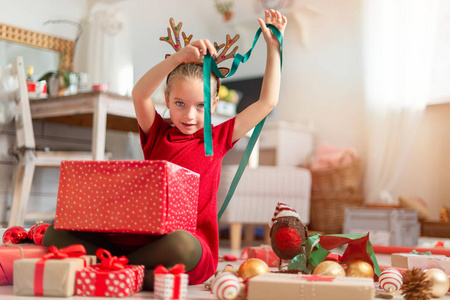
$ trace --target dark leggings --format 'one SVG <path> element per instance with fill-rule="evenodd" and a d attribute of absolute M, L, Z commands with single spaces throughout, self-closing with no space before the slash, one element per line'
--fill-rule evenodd
<path fill-rule="evenodd" d="M 125 251 L 96 233 L 73 231 L 59 230 L 55 230 L 51 224 L 46 230 L 43 241 L 44 246 L 48 247 L 52 245 L 61 248 L 76 244 L 82 244 L 85 248 L 88 255 L 95 255 L 97 249 L 102 248 L 108 250 L 112 255 L 117 256 L 125 255 L 128 259 L 131 265 L 145 265 L 144 289 L 149 290 L 153 290 L 153 286 L 154 278 L 153 271 L 155 267 L 161 264 L 168 268 L 172 267 L 176 264 L 185 264 L 186 271 L 190 271 L 196 267 L 200 260 L 202 255 L 202 248 L 200 242 L 189 232 L 182 230 L 178 230 L 162 236 L 150 243 L 130 252 Z"/>

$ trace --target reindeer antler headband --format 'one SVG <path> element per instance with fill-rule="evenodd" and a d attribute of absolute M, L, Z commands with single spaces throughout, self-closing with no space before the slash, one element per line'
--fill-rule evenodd
<path fill-rule="evenodd" d="M 181 30 L 183 23 L 179 22 L 176 26 L 174 19 L 172 18 L 169 20 L 171 28 L 167 27 L 167 31 L 168 33 L 167 37 L 160 37 L 160 40 L 169 43 L 173 48 L 177 52 L 183 48 L 181 44 L 180 31 L 183 38 L 184 43 L 184 47 L 188 45 L 191 40 L 193 35 L 186 36 L 185 32 L 181 32 Z M 214 42 L 214 46 L 218 52 L 222 49 L 222 52 L 216 57 L 214 57 L 216 64 L 218 64 L 235 56 L 238 46 L 235 46 L 231 52 L 227 54 L 233 44 L 235 44 L 240 37 L 237 33 L 232 40 L 231 37 L 228 33 L 226 37 L 226 43 L 219 44 L 216 42 Z M 230 70 L 229 68 L 221 67 L 219 69 L 224 76 L 228 74 Z M 172 29 L 175 41 L 172 36 L 171 29 Z M 166 58 L 171 55 L 167 54 Z"/>

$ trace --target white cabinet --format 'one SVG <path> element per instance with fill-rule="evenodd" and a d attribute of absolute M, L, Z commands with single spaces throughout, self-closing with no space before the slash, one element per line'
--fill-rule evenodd
<path fill-rule="evenodd" d="M 260 164 L 265 165 L 290 166 L 297 166 L 304 165 L 314 148 L 314 144 L 313 129 L 307 126 L 291 123 L 284 121 L 275 121 L 267 120 L 264 126 L 260 136 L 259 146 Z"/>

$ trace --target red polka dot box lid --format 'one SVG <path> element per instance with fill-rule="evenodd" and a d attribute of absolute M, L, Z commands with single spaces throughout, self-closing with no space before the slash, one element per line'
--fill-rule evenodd
<path fill-rule="evenodd" d="M 154 161 L 63 161 L 61 165 L 55 223 L 55 228 L 68 230 L 125 233 L 164 234 L 179 229 L 195 232 L 197 211 L 198 195 L 200 176 L 194 172 L 169 162 L 156 160 Z"/>

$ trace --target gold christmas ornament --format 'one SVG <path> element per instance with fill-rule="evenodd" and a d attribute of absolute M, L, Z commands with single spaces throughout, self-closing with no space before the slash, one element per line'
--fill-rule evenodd
<path fill-rule="evenodd" d="M 345 277 L 346 275 L 345 271 L 342 266 L 338 263 L 333 261 L 324 261 L 320 263 L 314 268 L 313 273 L 315 275 L 329 276 L 338 277 Z"/>
<path fill-rule="evenodd" d="M 374 272 L 373 268 L 371 264 L 367 262 L 362 260 L 357 259 L 351 261 L 347 263 L 346 276 L 349 277 L 354 277 L 373 278 L 374 276 Z"/>
<path fill-rule="evenodd" d="M 434 298 L 439 298 L 446 294 L 448 291 L 450 287 L 449 277 L 448 276 L 445 272 L 441 270 L 436 268 L 433 268 L 426 271 L 425 270 L 425 274 L 430 282 L 431 282 L 431 296 Z"/>
<path fill-rule="evenodd" d="M 270 272 L 268 265 L 262 260 L 257 258 L 249 258 L 251 259 L 247 259 L 244 263 L 242 263 L 238 271 L 238 276 L 242 278 L 243 278 L 244 281 L 245 279 L 253 277 L 257 275 Z"/>

